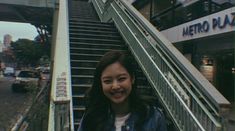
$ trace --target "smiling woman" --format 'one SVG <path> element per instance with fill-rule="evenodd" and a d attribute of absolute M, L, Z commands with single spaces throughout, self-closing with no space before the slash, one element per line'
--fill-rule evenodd
<path fill-rule="evenodd" d="M 78 131 L 124 131 L 122 130 L 129 131 L 166 131 L 166 125 L 164 116 L 162 112 L 156 107 L 146 99 L 141 96 L 137 92 L 137 87 L 135 77 L 135 70 L 132 59 L 128 53 L 123 51 L 110 51 L 105 54 L 97 65 L 95 71 L 93 84 L 91 88 L 88 93 L 88 104 L 83 117 Z"/>
<path fill-rule="evenodd" d="M 8 34 L 12 36 L 12 41 L 15 41 L 19 39 L 19 38 L 23 38 L 33 40 L 38 34 L 36 28 L 32 25 L 28 23 L 22 23 L 10 22 L 6 22 L 0 21 L 0 41 L 4 42 L 3 41 L 3 39 L 4 35 Z"/>

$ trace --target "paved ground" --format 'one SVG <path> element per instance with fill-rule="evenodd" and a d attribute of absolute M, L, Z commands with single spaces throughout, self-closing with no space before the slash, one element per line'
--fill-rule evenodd
<path fill-rule="evenodd" d="M 9 77 L 10 78 L 6 78 L 0 78 L 0 118 L 0 131 L 8 131 L 22 114 L 23 114 L 26 108 L 29 107 L 32 102 L 33 95 L 31 94 L 33 93 L 13 93 L 11 89 L 11 85 L 14 79 Z"/>

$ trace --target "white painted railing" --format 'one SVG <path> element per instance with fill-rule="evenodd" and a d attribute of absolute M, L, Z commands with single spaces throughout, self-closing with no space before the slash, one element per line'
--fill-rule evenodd
<path fill-rule="evenodd" d="M 52 81 L 51 92 L 50 105 L 49 118 L 48 127 L 48 131 L 69 131 L 69 130 L 73 131 L 73 119 L 73 115 L 71 105 L 72 107 L 71 90 L 70 68 L 69 41 L 69 37 L 68 8 L 68 4 L 67 0 L 57 0 L 56 3 L 57 7 L 55 8 L 53 28 L 52 41 L 52 48 L 54 49 L 52 52 L 53 64 Z"/>

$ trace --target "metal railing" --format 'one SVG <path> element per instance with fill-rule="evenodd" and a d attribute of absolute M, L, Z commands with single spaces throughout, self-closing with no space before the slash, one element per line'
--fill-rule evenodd
<path fill-rule="evenodd" d="M 106 22 L 113 21 L 135 57 L 155 91 L 163 105 L 179 130 L 189 131 L 219 131 L 223 129 L 222 117 L 221 115 L 224 109 L 226 109 L 230 104 L 216 89 L 187 59 L 159 32 L 131 5 L 127 2 L 122 0 L 112 0 L 104 2 L 101 0 L 91 0 L 101 20 Z"/>
<path fill-rule="evenodd" d="M 56 4 L 56 8 L 55 8 L 53 21 L 54 21 L 53 25 L 52 42 L 52 55 L 53 60 L 52 61 L 53 66 L 52 69 L 53 69 L 52 74 L 52 85 L 51 90 L 49 118 L 48 127 L 48 131 L 69 131 L 69 130 L 73 131 L 73 115 L 72 108 L 71 81 L 70 68 L 69 37 L 69 29 L 68 8 L 68 4 L 67 0 L 57 0 L 55 6 Z"/>

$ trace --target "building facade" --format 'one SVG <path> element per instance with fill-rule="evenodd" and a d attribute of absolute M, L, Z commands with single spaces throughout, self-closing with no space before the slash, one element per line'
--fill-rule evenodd
<path fill-rule="evenodd" d="M 138 7 L 141 12 L 155 25 L 157 29 L 161 31 L 169 41 L 173 43 L 196 68 L 219 90 L 230 102 L 234 102 L 234 94 L 235 90 L 234 81 L 234 75 L 232 71 L 234 66 L 235 26 L 235 0 L 149 0 L 144 6 Z M 146 7 L 149 7 L 150 13 L 143 12 L 143 9 L 146 10 Z"/>
<path fill-rule="evenodd" d="M 5 36 L 4 34 L 3 43 L 3 49 L 4 51 L 9 49 L 11 47 L 12 37 L 11 35 L 7 34 Z"/>
<path fill-rule="evenodd" d="M 3 41 L 3 46 L 2 51 L 3 49 L 2 56 L 2 62 L 7 66 L 14 67 L 14 56 L 13 52 L 11 48 L 12 38 L 12 36 L 8 34 L 6 34 L 5 36 L 4 34 Z"/>

